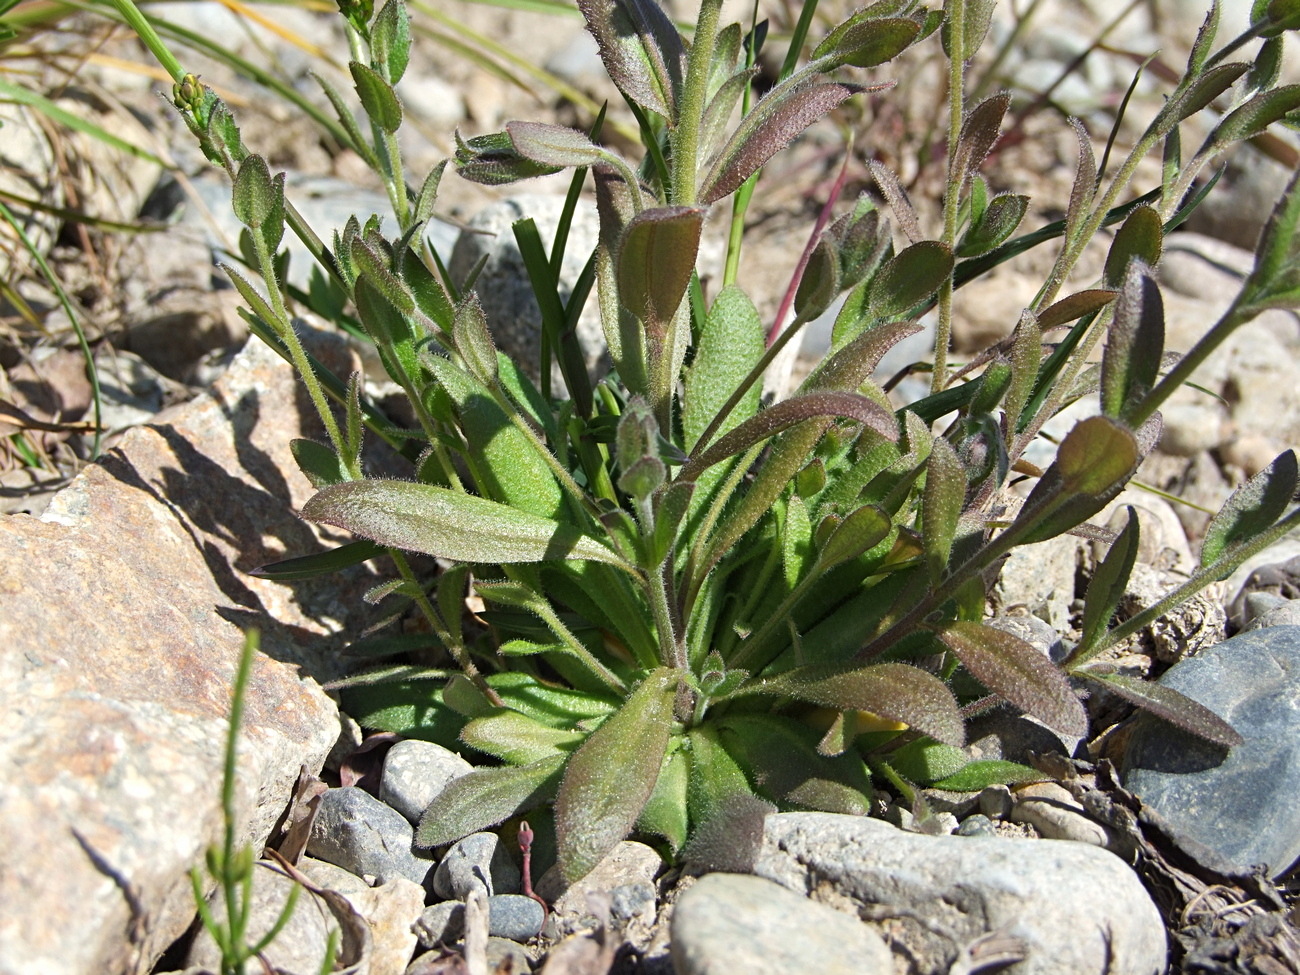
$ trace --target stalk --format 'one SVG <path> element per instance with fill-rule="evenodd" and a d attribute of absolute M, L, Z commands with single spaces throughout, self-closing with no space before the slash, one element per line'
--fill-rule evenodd
<path fill-rule="evenodd" d="M 671 202 L 678 205 L 693 205 L 697 198 L 697 176 L 699 164 L 699 139 L 706 103 L 708 75 L 716 44 L 722 0 L 702 0 L 679 106 L 679 116 L 672 140 L 672 175 Z"/>
<path fill-rule="evenodd" d="M 949 61 L 949 111 L 948 144 L 949 170 L 943 210 L 944 224 L 942 242 L 951 248 L 956 240 L 961 191 L 965 181 L 964 174 L 958 174 L 954 170 L 964 111 L 964 69 L 966 53 L 964 47 L 965 0 L 950 0 L 948 19 L 950 56 Z M 938 297 L 938 316 L 931 386 L 931 395 L 941 392 L 947 386 L 947 356 L 951 333 L 952 304 L 954 284 L 951 273 L 941 286 Z"/>

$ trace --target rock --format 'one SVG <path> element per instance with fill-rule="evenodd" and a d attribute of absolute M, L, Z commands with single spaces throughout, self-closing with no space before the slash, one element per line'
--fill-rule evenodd
<path fill-rule="evenodd" d="M 540 359 L 541 337 L 541 314 L 532 290 L 526 268 L 510 227 L 516 221 L 530 216 L 535 221 L 544 246 L 551 247 L 565 201 L 563 196 L 522 194 L 494 203 L 474 216 L 456 242 L 448 269 L 454 281 L 463 281 L 478 261 L 486 259 L 475 285 L 496 345 L 536 380 L 535 370 Z M 562 292 L 566 300 L 599 238 L 599 223 L 594 207 L 583 203 L 576 208 L 559 277 Z M 597 303 L 590 300 L 576 326 L 578 341 L 589 370 L 595 369 L 607 351 Z"/>
<path fill-rule="evenodd" d="M 431 860 L 417 856 L 413 849 L 414 829 L 401 814 L 358 787 L 329 789 L 322 798 L 307 846 L 308 855 L 333 863 L 362 877 L 373 877 L 381 885 L 401 876 L 421 885 L 434 866 Z"/>
<path fill-rule="evenodd" d="M 1062 643 L 1059 633 L 1051 626 L 1036 616 L 1028 615 L 998 615 L 986 621 L 986 625 L 1011 634 L 1029 643 L 1054 662 L 1059 663 L 1064 659 L 1068 652 Z"/>
<path fill-rule="evenodd" d="M 764 845 L 754 872 L 797 892 L 812 891 L 812 897 L 887 923 L 893 941 L 901 941 L 918 971 L 947 971 L 962 950 L 990 934 L 1022 939 L 1027 956 L 1015 969 L 1019 975 L 1155 975 L 1166 968 L 1165 928 L 1160 914 L 1133 872 L 1116 856 L 1084 844 L 1045 840 L 1029 842 L 996 838 L 926 836 L 901 832 L 877 820 L 818 813 L 787 813 L 768 817 Z"/>
<path fill-rule="evenodd" d="M 1229 750 L 1205 742 L 1147 714 L 1134 727 L 1120 766 L 1124 785 L 1167 820 L 1179 833 L 1213 850 L 1242 870 L 1262 863 L 1272 877 L 1284 872 L 1300 855 L 1300 807 L 1294 802 L 1300 783 L 1300 627 L 1288 626 L 1249 631 L 1227 640 L 1207 652 L 1174 666 L 1158 682 L 1191 697 L 1225 719 L 1246 739 L 1244 744 Z"/>
<path fill-rule="evenodd" d="M 363 877 L 332 863 L 303 855 L 296 865 L 298 870 L 312 882 L 318 886 L 338 892 L 346 896 L 373 888 Z"/>
<path fill-rule="evenodd" d="M 1256 246 L 1260 231 L 1283 191 L 1291 174 L 1286 167 L 1249 145 L 1242 145 L 1229 154 L 1224 178 L 1196 209 L 1188 220 L 1188 229 L 1252 250 Z"/>
<path fill-rule="evenodd" d="M 978 837 L 997 837 L 997 831 L 992 819 L 982 814 L 975 814 L 962 821 L 954 835 Z"/>
<path fill-rule="evenodd" d="M 385 757 L 379 795 L 380 800 L 396 809 L 414 825 L 434 798 L 452 781 L 472 771 L 472 766 L 457 754 L 435 743 L 411 739 L 398 742 L 389 749 Z"/>
<path fill-rule="evenodd" d="M 1253 618 L 1243 629 L 1248 630 L 1260 629 L 1277 626 L 1294 625 L 1300 625 L 1300 598 L 1281 601 Z"/>
<path fill-rule="evenodd" d="M 1036 719 L 1018 712 L 1011 705 L 1004 705 L 976 717 L 968 723 L 966 753 L 973 760 L 988 760 L 1001 759 L 1029 766 L 1029 752 L 1055 752 L 1068 755 L 1073 753 L 1078 740 L 1073 738 L 1066 741 L 1057 733 Z"/>
<path fill-rule="evenodd" d="M 1211 585 L 1170 610 L 1136 635 L 1143 650 L 1149 652 L 1158 660 L 1168 663 L 1194 656 L 1218 644 L 1224 638 L 1227 616 L 1222 604 L 1221 587 Z M 1138 562 L 1134 567 L 1117 612 L 1119 620 L 1127 620 L 1157 603 L 1186 580 L 1180 573 L 1162 571 Z"/>
<path fill-rule="evenodd" d="M 1273 562 L 1253 568 L 1239 587 L 1229 607 L 1230 618 L 1235 627 L 1242 628 L 1263 614 L 1285 604 L 1289 600 L 1300 599 L 1300 555 L 1284 561 Z"/>
<path fill-rule="evenodd" d="M 320 536 L 293 513 L 312 493 L 288 450 L 292 436 L 321 436 L 286 364 L 260 343 L 246 348 L 210 394 L 165 412 L 149 427 L 134 428 L 54 499 L 41 521 L 21 514 L 0 519 L 0 709 L 7 717 L 0 735 L 0 835 L 24 839 L 7 845 L 0 883 L 0 936 L 8 972 L 77 975 L 146 967 L 187 928 L 195 911 L 187 872 L 222 834 L 219 791 L 232 676 L 246 626 L 261 628 L 261 646 L 247 694 L 237 787 L 239 838 L 262 844 L 282 811 L 303 764 L 316 770 L 339 733 L 335 706 L 309 677 L 324 681 L 341 678 L 338 631 L 361 630 L 370 614 L 361 596 L 376 580 L 366 568 L 287 586 L 247 574 L 253 566 L 321 549 Z M 68 937 L 69 904 L 77 904 L 77 937 Z M 312 350 L 326 359 L 342 345 L 320 342 Z M 135 921 L 124 886 L 145 914 Z"/>
<path fill-rule="evenodd" d="M 306 890 L 302 890 L 289 921 L 262 953 L 267 963 L 275 969 L 291 972 L 318 972 L 322 969 L 328 940 L 334 931 L 341 936 L 344 930 L 327 903 Z M 255 867 L 249 917 L 245 942 L 254 945 L 277 923 L 291 891 L 299 884 L 263 861 Z M 187 966 L 221 972 L 221 951 L 206 929 L 200 929 L 187 957 Z M 219 888 L 208 904 L 215 918 L 224 921 L 226 909 L 224 896 Z"/>
<path fill-rule="evenodd" d="M 425 891 L 423 886 L 405 878 L 400 877 L 375 887 L 341 892 L 366 924 L 371 935 L 370 972 L 400 972 L 410 959 L 417 945 L 417 938 L 414 928 L 424 907 Z"/>
<path fill-rule="evenodd" d="M 538 935 L 546 916 L 541 904 L 531 898 L 521 894 L 498 894 L 488 898 L 489 922 L 489 935 L 516 941 L 526 941 Z"/>
<path fill-rule="evenodd" d="M 1009 815 L 1013 802 L 1009 787 L 1002 784 L 995 784 L 987 787 L 980 792 L 978 799 L 978 804 L 982 814 L 992 820 L 999 820 L 1004 819 Z"/>
<path fill-rule="evenodd" d="M 1119 852 L 1120 842 L 1114 831 L 1086 815 L 1082 807 L 1067 790 L 1052 782 L 1032 783 L 1013 792 L 1016 800 L 1008 816 L 1011 822 L 1031 825 L 1042 838 L 1079 842 Z"/>
<path fill-rule="evenodd" d="M 994 604 L 999 615 L 1005 615 L 1015 609 L 1021 609 L 1043 620 L 1058 633 L 1068 631 L 1070 606 L 1075 597 L 1075 582 L 1079 543 L 1073 536 L 1063 535 L 1047 541 L 1015 548 L 1004 563 L 993 593 Z"/>
<path fill-rule="evenodd" d="M 521 877 L 519 869 L 510 858 L 497 833 L 479 832 L 470 835 L 456 842 L 448 849 L 438 866 L 432 881 L 433 890 L 440 897 L 464 900 L 474 886 L 485 885 L 488 894 L 516 893 L 520 890 Z"/>
<path fill-rule="evenodd" d="M 641 885 L 653 891 L 655 879 L 664 868 L 664 861 L 657 852 L 645 844 L 626 840 L 621 842 L 587 875 L 572 885 L 566 885 L 557 865 L 546 871 L 535 885 L 535 891 L 552 905 L 544 932 L 549 936 L 559 938 L 576 932 L 590 930 L 594 923 L 589 897 L 608 897 L 612 912 L 615 899 L 620 900 L 620 910 L 626 911 L 639 905 L 641 910 L 626 919 L 622 937 L 640 950 L 647 945 L 653 932 L 655 917 L 652 900 L 648 910 L 641 894 L 626 889 Z"/>
<path fill-rule="evenodd" d="M 793 972 L 816 972 L 820 975 L 888 975 L 894 971 L 890 951 L 879 935 L 853 916 L 807 899 L 761 877 L 720 873 L 703 876 L 678 899 L 672 918 L 672 957 L 676 975 L 717 975 L 739 971 L 751 975 L 786 975 Z"/>
<path fill-rule="evenodd" d="M 130 427 L 149 422 L 163 409 L 165 396 L 176 389 L 177 384 L 168 382 L 142 359 L 135 354 L 107 348 L 95 358 L 102 398 L 101 420 L 107 432 L 120 432 Z"/>
<path fill-rule="evenodd" d="M 464 903 L 456 900 L 449 900 L 430 905 L 423 910 L 413 927 L 420 944 L 431 947 L 440 943 L 451 944 L 462 936 L 464 928 Z"/>
<path fill-rule="evenodd" d="M 1162 498 L 1148 491 L 1128 487 L 1090 521 L 1117 533 L 1127 525 L 1127 507 L 1133 507 L 1139 526 L 1138 562 L 1158 569 L 1190 571 L 1199 564 L 1192 554 L 1186 531 L 1172 505 Z M 1102 560 L 1110 548 L 1106 542 L 1094 541 L 1091 545 L 1091 557 L 1094 565 Z"/>
<path fill-rule="evenodd" d="M 496 937 L 488 937 L 486 948 L 487 971 L 497 973 L 504 973 L 508 972 L 512 975 L 527 975 L 532 971 L 533 961 L 526 950 L 517 943 L 508 939 Z"/>
<path fill-rule="evenodd" d="M 1205 402 L 1202 396 L 1202 400 L 1191 402 L 1172 402 L 1160 411 L 1164 422 L 1158 447 L 1166 453 L 1180 457 L 1187 457 L 1217 448 L 1229 440 L 1230 432 L 1226 412 L 1217 402 Z"/>

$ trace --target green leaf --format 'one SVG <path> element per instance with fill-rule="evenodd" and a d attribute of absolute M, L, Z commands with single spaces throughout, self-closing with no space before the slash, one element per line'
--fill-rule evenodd
<path fill-rule="evenodd" d="M 960 0 L 965 4 L 963 37 L 960 52 L 954 53 L 950 25 L 950 4 L 954 0 L 946 0 L 944 7 L 945 16 L 941 28 L 941 43 L 946 56 L 952 59 L 957 58 L 964 62 L 969 61 L 977 52 L 988 32 L 996 0 Z"/>
<path fill-rule="evenodd" d="M 1069 658 L 1071 663 L 1085 661 L 1091 656 L 1090 652 L 1105 634 L 1124 594 L 1139 550 L 1140 524 L 1134 508 L 1127 505 L 1127 521 L 1124 528 L 1111 544 L 1106 556 L 1096 567 L 1086 592 L 1080 642 Z"/>
<path fill-rule="evenodd" d="M 1072 294 L 1053 303 L 1038 316 L 1038 326 L 1041 331 L 1050 330 L 1099 311 L 1116 298 L 1119 292 L 1109 289 L 1090 289 Z"/>
<path fill-rule="evenodd" d="M 680 747 L 672 750 L 660 771 L 653 792 L 643 808 L 636 824 L 637 831 L 663 837 L 674 852 L 681 849 L 686 840 L 689 825 L 688 818 L 687 797 L 689 774 L 689 762 L 686 754 Z"/>
<path fill-rule="evenodd" d="M 968 757 L 961 748 L 923 738 L 907 744 L 885 756 L 886 763 L 896 772 L 911 782 L 922 785 L 953 775 L 968 763 Z"/>
<path fill-rule="evenodd" d="M 982 256 L 1004 243 L 1020 224 L 1027 210 L 1029 198 L 1023 195 L 1009 194 L 1000 194 L 991 200 L 979 220 L 965 231 L 955 250 L 956 257 L 966 258 Z"/>
<path fill-rule="evenodd" d="M 1078 146 L 1078 159 L 1066 216 L 1063 238 L 1067 241 L 1073 240 L 1082 221 L 1088 213 L 1093 203 L 1097 191 L 1098 175 L 1096 160 L 1089 134 L 1079 119 L 1071 117 L 1070 122 L 1075 132 Z"/>
<path fill-rule="evenodd" d="M 761 358 L 765 347 L 764 327 L 752 302 L 744 291 L 734 286 L 728 286 L 721 291 L 714 300 L 702 325 L 693 363 L 685 376 L 682 421 L 685 448 L 689 451 L 695 450 L 699 438 L 732 393 Z M 718 427 L 719 434 L 724 434 L 757 412 L 761 395 L 761 384 L 752 384 L 743 398 Z"/>
<path fill-rule="evenodd" d="M 271 219 L 277 208 L 277 191 L 282 201 L 283 189 L 283 174 L 278 174 L 276 180 L 272 179 L 267 163 L 261 155 L 248 155 L 241 163 L 233 182 L 232 195 L 232 206 L 238 221 L 251 229 L 258 230 Z"/>
<path fill-rule="evenodd" d="M 785 511 L 785 522 L 781 531 L 782 551 L 782 566 L 787 588 L 792 589 L 800 580 L 806 567 L 811 563 L 812 526 L 807 507 L 802 498 L 797 495 L 791 497 Z"/>
<path fill-rule="evenodd" d="M 563 767 L 568 755 L 553 754 L 524 767 L 480 768 L 452 781 L 425 810 L 415 834 L 415 845 L 422 847 L 442 846 L 499 823 L 518 813 L 545 803 L 553 796 L 560 783 Z"/>
<path fill-rule="evenodd" d="M 1171 723 L 1208 741 L 1228 747 L 1234 747 L 1245 743 L 1241 735 L 1219 716 L 1205 706 L 1181 693 L 1159 684 L 1117 674 L 1107 674 L 1082 668 L 1073 672 L 1078 676 L 1102 684 L 1107 690 Z"/>
<path fill-rule="evenodd" d="M 936 780 L 931 783 L 932 788 L 948 791 L 967 792 L 979 792 L 991 785 L 1041 781 L 1044 777 L 1042 773 L 1031 767 L 1005 760 L 977 760 L 968 763 L 955 773 Z"/>
<path fill-rule="evenodd" d="M 660 668 L 648 674 L 619 710 L 606 719 L 570 759 L 555 804 L 560 866 L 565 878 L 572 883 L 586 875 L 631 831 L 653 791 L 666 755 L 673 721 L 673 704 L 679 676 L 670 668 Z"/>
<path fill-rule="evenodd" d="M 921 24 L 909 18 L 902 17 L 888 18 L 869 16 L 871 8 L 858 12 L 835 28 L 813 51 L 813 60 L 828 58 L 834 66 L 873 67 L 891 60 L 906 49 L 917 39 L 921 29 Z"/>
<path fill-rule="evenodd" d="M 603 152 L 585 133 L 568 127 L 541 123 L 516 121 L 506 124 L 506 130 L 517 152 L 525 158 L 547 166 L 564 167 L 590 166 L 602 160 Z"/>
<path fill-rule="evenodd" d="M 371 51 L 388 83 L 395 85 L 401 80 L 409 61 L 411 42 L 410 22 L 405 0 L 388 0 L 371 26 L 370 39 Z"/>
<path fill-rule="evenodd" d="M 865 505 L 856 509 L 837 524 L 818 552 L 818 571 L 825 571 L 843 563 L 859 557 L 873 548 L 888 536 L 893 528 L 892 521 L 886 513 L 875 505 Z"/>
<path fill-rule="evenodd" d="M 390 546 L 463 562 L 511 563 L 566 559 L 589 559 L 626 567 L 617 555 L 571 525 L 534 515 L 485 499 L 426 484 L 386 480 L 366 480 L 328 486 L 307 502 L 302 513 L 308 520 L 334 525 Z"/>
<path fill-rule="evenodd" d="M 838 294 L 841 288 L 840 273 L 840 261 L 836 244 L 829 235 L 823 234 L 814 249 L 798 285 L 794 301 L 795 312 L 799 321 L 810 321 L 822 314 Z"/>
<path fill-rule="evenodd" d="M 425 179 L 417 196 L 413 211 L 413 220 L 419 224 L 426 224 L 433 216 L 433 209 L 435 205 L 441 180 L 446 168 L 448 161 L 444 159 L 431 168 Z"/>
<path fill-rule="evenodd" d="M 871 784 L 860 759 L 852 755 L 835 758 L 820 755 L 816 750 L 817 732 L 787 717 L 768 714 L 728 714 L 717 722 L 721 741 L 729 753 L 746 769 L 760 794 L 778 803 L 792 804 L 804 808 L 847 815 L 866 815 L 870 810 Z"/>
<path fill-rule="evenodd" d="M 1013 434 L 1018 430 L 1021 415 L 1032 394 L 1042 359 L 1042 334 L 1034 315 L 1026 309 L 1011 337 L 1011 348 L 1009 356 L 1012 372 L 1012 378 L 1003 400 L 1003 406 L 1008 432 Z"/>
<path fill-rule="evenodd" d="M 819 391 L 800 394 L 777 403 L 747 420 L 716 441 L 702 453 L 692 458 L 679 472 L 679 479 L 692 480 L 709 467 L 806 420 L 824 417 L 835 417 L 849 419 L 862 423 L 889 440 L 898 440 L 897 421 L 892 413 L 874 401 L 858 394 L 834 391 Z"/>
<path fill-rule="evenodd" d="M 958 746 L 964 743 L 964 725 L 954 697 L 945 683 L 925 671 L 902 663 L 883 663 L 849 669 L 817 665 L 796 668 L 771 678 L 746 685 L 741 692 L 793 698 L 837 710 L 862 710 L 905 724 L 937 740 Z"/>
<path fill-rule="evenodd" d="M 1132 431 L 1107 416 L 1095 416 L 1079 421 L 1058 447 L 1056 465 L 1060 474 L 1063 488 L 1067 493 L 1098 497 L 1127 481 L 1132 475 L 1140 459 L 1137 441 Z"/>
<path fill-rule="evenodd" d="M 699 198 L 704 205 L 709 205 L 727 196 L 764 165 L 771 157 L 791 143 L 803 130 L 860 91 L 877 89 L 882 86 L 866 87 L 830 81 L 821 81 L 805 75 L 792 77 L 769 91 L 744 118 L 717 157 L 702 183 Z"/>
<path fill-rule="evenodd" d="M 315 578 L 321 575 L 333 573 L 383 555 L 385 549 L 368 540 L 357 540 L 320 553 L 283 560 L 253 569 L 250 574 L 276 581 L 287 582 Z"/>
<path fill-rule="evenodd" d="M 906 248 L 885 264 L 872 280 L 868 295 L 868 304 L 873 315 L 882 320 L 889 320 L 905 315 L 922 302 L 934 295 L 953 270 L 953 255 L 947 246 L 937 241 L 921 241 Z"/>
<path fill-rule="evenodd" d="M 1284 86 L 1257 94 L 1246 103 L 1228 114 L 1212 132 L 1209 141 L 1224 145 L 1252 138 L 1263 133 L 1271 125 L 1300 107 L 1300 83 Z"/>
<path fill-rule="evenodd" d="M 976 623 L 957 621 L 943 624 L 935 630 L 939 638 L 957 657 L 971 674 L 987 688 L 1059 732 L 1078 737 L 1087 734 L 1088 722 L 1083 708 L 1064 675 L 1033 645 L 1009 633 Z"/>
<path fill-rule="evenodd" d="M 498 710 L 494 713 L 476 718 L 467 723 L 461 732 L 460 738 L 468 746 L 499 759 L 509 765 L 521 766 L 545 759 L 557 753 L 569 754 L 586 736 L 580 731 L 557 728 L 544 724 L 514 710 Z"/>
<path fill-rule="evenodd" d="M 705 210 L 695 207 L 675 206 L 647 209 L 633 217 L 624 230 L 618 254 L 616 271 L 619 297 L 624 307 L 653 331 L 662 332 L 678 310 L 694 271 Z"/>
<path fill-rule="evenodd" d="M 1151 271 L 1141 258 L 1134 258 L 1128 265 L 1109 331 L 1101 369 L 1101 407 L 1106 416 L 1125 419 L 1151 390 L 1158 379 L 1164 348 L 1165 330 L 1163 300 Z"/>
<path fill-rule="evenodd" d="M 552 174 L 560 171 L 561 167 L 545 165 L 523 157 L 515 148 L 510 137 L 505 131 L 478 136 L 465 140 L 457 133 L 455 159 L 458 173 L 465 179 L 485 185 L 501 185 L 539 176 Z"/>
<path fill-rule="evenodd" d="M 688 787 L 688 807 L 690 820 L 694 826 L 706 822 L 737 797 L 752 797 L 754 794 L 746 777 L 735 758 L 721 743 L 717 729 L 709 722 L 690 729 L 687 736 L 690 771 Z"/>
<path fill-rule="evenodd" d="M 481 383 L 488 386 L 495 382 L 497 374 L 498 354 L 487 327 L 486 318 L 476 293 L 471 292 L 456 308 L 453 329 L 453 336 L 457 350 L 463 358 L 470 373 Z"/>
<path fill-rule="evenodd" d="M 1163 233 L 1163 223 L 1157 209 L 1145 205 L 1137 207 L 1129 213 L 1114 239 L 1108 252 L 1103 278 L 1106 288 L 1119 288 L 1127 279 L 1131 260 L 1138 259 L 1151 269 L 1157 268 L 1162 255 Z"/>
<path fill-rule="evenodd" d="M 1187 70 L 1187 76 L 1194 77 L 1202 72 L 1206 61 L 1210 55 L 1219 26 L 1221 10 L 1219 0 L 1214 0 L 1198 32 L 1189 55 Z"/>
<path fill-rule="evenodd" d="M 667 558 L 677 537 L 677 533 L 689 510 L 695 487 L 694 482 L 677 480 L 655 495 L 654 502 L 654 527 L 650 550 L 650 565 L 660 565 Z"/>
<path fill-rule="evenodd" d="M 314 488 L 319 489 L 327 485 L 342 483 L 348 480 L 349 476 L 336 452 L 330 447 L 308 439 L 297 438 L 290 441 L 290 449 L 300 469 Z"/>
<path fill-rule="evenodd" d="M 932 584 L 937 586 L 946 574 L 949 559 L 959 520 L 965 505 L 967 486 L 966 471 L 951 444 L 942 438 L 936 436 L 926 468 L 926 482 L 922 497 L 922 536 L 928 573 Z"/>
<path fill-rule="evenodd" d="M 1233 492 L 1206 528 L 1201 554 L 1201 566 L 1210 566 L 1231 548 L 1249 541 L 1273 525 L 1285 511 L 1295 495 L 1300 478 L 1295 450 L 1289 449 L 1278 456 L 1271 464 Z"/>
<path fill-rule="evenodd" d="M 395 134 L 402 125 L 402 108 L 397 95 L 391 84 L 373 69 L 368 66 L 352 60 L 348 65 L 358 95 L 363 107 L 372 120 L 381 130 L 390 135 Z"/>
<path fill-rule="evenodd" d="M 1255 266 L 1242 287 L 1240 302 L 1253 312 L 1271 307 L 1290 308 L 1300 307 L 1300 170 L 1291 179 L 1267 221 L 1256 250 Z"/>
<path fill-rule="evenodd" d="M 1206 71 L 1166 105 L 1152 124 L 1152 128 L 1161 133 L 1171 131 L 1178 123 L 1202 110 L 1232 86 L 1249 68 L 1249 64 L 1241 62 L 1230 62 L 1217 65 Z"/>

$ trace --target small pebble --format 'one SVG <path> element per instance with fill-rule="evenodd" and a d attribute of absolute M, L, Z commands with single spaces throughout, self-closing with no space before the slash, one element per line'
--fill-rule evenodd
<path fill-rule="evenodd" d="M 451 846 L 439 864 L 433 878 L 433 889 L 438 896 L 448 899 L 464 900 L 476 885 L 483 885 L 489 894 L 518 893 L 522 877 L 496 833 L 480 832 L 465 837 Z"/>
<path fill-rule="evenodd" d="M 411 739 L 398 742 L 389 749 L 384 762 L 379 798 L 396 809 L 413 824 L 417 824 L 425 809 L 452 781 L 469 773 L 473 767 L 457 754 L 435 743 Z"/>
<path fill-rule="evenodd" d="M 534 937 L 540 932 L 545 919 L 545 913 L 540 903 L 522 894 L 499 894 L 488 898 L 489 920 L 489 935 L 522 942 Z"/>
<path fill-rule="evenodd" d="M 987 786 L 979 795 L 979 807 L 982 813 L 991 820 L 998 820 L 1005 819 L 1010 812 L 1013 802 L 1009 787 L 1005 785 L 998 784 Z"/>
<path fill-rule="evenodd" d="M 461 901 L 449 900 L 430 905 L 424 909 L 413 927 L 421 945 L 431 947 L 439 943 L 450 944 L 462 936 L 464 924 L 464 905 Z"/>
<path fill-rule="evenodd" d="M 983 814 L 973 814 L 963 821 L 955 832 L 955 835 L 968 837 L 983 836 L 993 837 L 997 835 L 997 831 L 991 819 Z"/>
<path fill-rule="evenodd" d="M 414 832 L 410 823 L 399 813 L 360 788 L 345 787 L 329 790 L 323 795 L 306 850 L 308 855 L 333 863 L 359 876 L 372 877 L 380 884 L 401 876 L 422 884 L 433 867 L 432 861 L 418 856 L 413 849 Z"/>

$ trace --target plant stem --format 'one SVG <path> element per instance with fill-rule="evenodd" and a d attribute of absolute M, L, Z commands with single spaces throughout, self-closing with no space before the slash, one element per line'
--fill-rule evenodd
<path fill-rule="evenodd" d="M 679 205 L 692 205 L 696 202 L 699 142 L 707 94 L 708 77 L 717 37 L 722 0 L 702 0 L 687 67 L 687 72 L 678 106 L 677 126 L 673 133 L 672 146 L 672 174 L 671 203 Z"/>
<path fill-rule="evenodd" d="M 964 69 L 967 53 L 964 48 L 965 18 L 965 0 L 948 0 L 949 52 L 949 105 L 948 148 L 949 169 L 943 208 L 944 224 L 942 242 L 950 248 L 955 244 L 962 191 L 967 174 L 955 172 L 964 110 Z M 940 287 L 938 298 L 938 315 L 931 386 L 932 395 L 941 392 L 947 385 L 947 356 L 951 333 L 952 305 L 954 282 L 951 272 Z"/>

